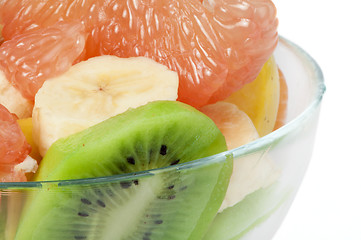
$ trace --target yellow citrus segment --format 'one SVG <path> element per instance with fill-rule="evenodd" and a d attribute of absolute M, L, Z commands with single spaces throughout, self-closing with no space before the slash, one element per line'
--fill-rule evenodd
<path fill-rule="evenodd" d="M 260 136 L 261 137 L 269 133 L 274 129 L 279 105 L 280 93 L 280 86 L 278 68 L 273 55 L 264 65 L 256 79 L 252 82 L 246 85 L 241 89 L 233 94 L 224 101 L 237 105 L 239 109 L 245 112 L 252 120 Z"/>
<path fill-rule="evenodd" d="M 284 125 L 285 125 L 286 121 L 287 112 L 288 100 L 288 88 L 286 80 L 284 76 L 284 75 L 280 69 L 278 69 L 280 81 L 280 96 L 278 112 L 276 121 L 275 125 L 274 130 L 276 130 Z"/>
<path fill-rule="evenodd" d="M 38 148 L 34 141 L 33 140 L 32 131 L 33 129 L 32 118 L 26 118 L 22 119 L 18 119 L 17 121 L 27 141 L 31 146 L 32 148 L 31 152 L 29 155 L 33 158 L 39 162 L 42 158 L 38 150 Z"/>

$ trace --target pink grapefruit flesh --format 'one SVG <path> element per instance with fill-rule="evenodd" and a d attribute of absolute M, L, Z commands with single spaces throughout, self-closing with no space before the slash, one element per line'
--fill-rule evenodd
<path fill-rule="evenodd" d="M 0 182 L 7 182 L 26 181 L 25 174 L 14 170 L 14 166 L 22 162 L 27 157 L 31 150 L 30 145 L 26 141 L 25 137 L 22 132 L 19 125 L 16 121 L 16 116 L 10 113 L 4 106 L 0 105 Z"/>
<path fill-rule="evenodd" d="M 59 21 L 71 21 L 75 19 L 83 23 L 88 34 L 85 54 L 88 57 L 106 54 L 116 55 L 122 57 L 146 56 L 159 62 L 178 72 L 180 80 L 179 95 L 179 100 L 194 106 L 198 107 L 224 99 L 247 83 L 255 79 L 262 67 L 273 51 L 278 41 L 276 10 L 271 0 L 221 0 L 217 1 L 205 0 L 158 0 L 154 1 L 126 0 L 105 1 L 95 0 L 85 1 L 81 0 L 47 1 L 38 0 L 30 1 L 23 0 L 17 1 L 5 0 L 3 4 L 6 9 L 2 14 L 2 18 L 4 25 L 3 34 L 6 39 L 12 39 L 21 33 L 35 31 L 42 28 L 51 26 Z"/>

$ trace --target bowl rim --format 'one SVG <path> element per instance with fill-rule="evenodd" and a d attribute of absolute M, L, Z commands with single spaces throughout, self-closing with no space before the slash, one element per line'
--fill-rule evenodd
<path fill-rule="evenodd" d="M 217 162 L 225 161 L 231 157 L 235 158 L 255 152 L 261 149 L 265 149 L 273 143 L 281 139 L 298 127 L 314 114 L 321 102 L 326 89 L 322 71 L 317 62 L 304 50 L 296 44 L 289 40 L 281 36 L 280 35 L 278 44 L 281 44 L 293 52 L 296 57 L 306 64 L 305 68 L 311 69 L 313 74 L 313 78 L 316 82 L 316 86 L 317 90 L 313 97 L 312 101 L 308 105 L 299 115 L 280 128 L 252 142 L 224 152 L 203 158 L 180 164 L 166 167 L 131 173 L 100 177 L 80 179 L 49 181 L 10 182 L 0 182 L 0 190 L 13 189 L 11 190 L 38 188 L 44 185 L 56 185 L 60 186 L 81 185 L 98 184 L 119 181 L 128 181 L 154 175 L 161 172 L 174 170 L 179 171 L 186 169 L 200 167 Z"/>

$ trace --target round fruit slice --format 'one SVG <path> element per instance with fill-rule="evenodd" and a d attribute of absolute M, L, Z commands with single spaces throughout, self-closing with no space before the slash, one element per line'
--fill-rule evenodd
<path fill-rule="evenodd" d="M 56 76 L 66 71 L 79 56 L 83 52 L 85 41 L 85 37 L 84 26 L 79 23 L 60 23 L 56 25 L 28 33 L 17 36 L 3 43 L 0 47 L 0 70 L 4 71 L 6 77 L 9 82 L 18 89 L 25 98 L 33 102 L 35 95 L 46 79 Z"/>
<path fill-rule="evenodd" d="M 257 131 L 248 115 L 242 111 L 238 109 L 236 105 L 230 103 L 224 102 L 220 102 L 213 104 L 204 106 L 199 110 L 212 119 L 225 137 L 228 149 L 229 150 L 233 149 L 248 143 L 255 140 L 259 138 Z"/>
<path fill-rule="evenodd" d="M 181 164 L 168 170 L 160 169 L 149 172 L 138 172 L 150 169 L 167 167 L 215 154 L 226 150 L 226 144 L 223 136 L 212 120 L 190 106 L 174 101 L 156 101 L 116 116 L 81 132 L 60 140 L 53 144 L 42 161 L 36 180 L 51 180 L 100 177 L 125 173 L 132 173 L 131 175 L 115 178 L 110 182 L 88 185 L 70 185 L 62 184 L 45 186 L 46 191 L 40 191 L 30 197 L 23 214 L 15 239 L 93 239 L 99 240 L 122 239 L 137 240 L 150 238 L 154 240 L 166 239 L 179 240 L 189 239 L 196 240 L 201 239 L 215 215 L 223 199 L 232 169 L 232 159 L 224 156 L 222 161 L 211 161 L 205 165 L 196 160 L 191 168 Z"/>
<path fill-rule="evenodd" d="M 134 58 L 119 58 L 115 56 L 100 56 L 79 63 L 73 66 L 65 73 L 55 78 L 47 80 L 36 96 L 33 114 L 33 120 L 34 130 L 33 134 L 35 142 L 39 147 L 40 154 L 44 156 L 48 148 L 58 139 L 83 130 L 102 121 L 125 111 L 129 108 L 134 108 L 156 100 L 177 100 L 178 78 L 176 72 L 171 71 L 166 67 L 150 59 L 142 57 Z"/>
<path fill-rule="evenodd" d="M 26 181 L 25 173 L 21 171 L 17 171 L 14 167 L 24 161 L 29 153 L 31 149 L 30 145 L 26 141 L 25 137 L 16 121 L 16 117 L 7 110 L 4 106 L 0 105 L 0 182 L 11 182 Z"/>
<path fill-rule="evenodd" d="M 9 38 L 21 33 L 53 24 L 60 20 L 66 20 L 71 21 L 77 19 L 84 23 L 90 36 L 87 43 L 86 50 L 88 57 L 110 54 L 125 57 L 145 56 L 165 65 L 169 68 L 178 72 L 180 80 L 179 100 L 198 107 L 224 99 L 247 83 L 255 79 L 261 68 L 274 50 L 278 40 L 276 10 L 271 0 L 261 0 L 255 1 L 247 0 L 235 2 L 231 0 L 213 1 L 185 0 L 161 0 L 144 2 L 140 0 L 96 1 L 67 0 L 60 2 L 55 0 L 49 1 L 17 1 L 7 0 L 4 4 L 7 10 L 4 14 L 4 36 Z"/>
<path fill-rule="evenodd" d="M 218 214 L 215 219 L 214 219 L 205 236 L 202 240 L 234 240 L 257 239 L 264 238 L 265 234 L 259 227 L 264 222 L 272 216 L 272 214 L 285 205 L 292 195 L 292 190 L 282 188 L 279 183 L 275 183 L 266 188 L 262 188 L 247 196 L 245 199 L 234 206 L 229 208 Z M 250 237 L 245 235 L 254 229 L 260 233 L 258 238 L 253 235 Z M 267 225 L 265 230 L 269 228 Z"/>
<path fill-rule="evenodd" d="M 274 128 L 277 116 L 280 96 L 280 82 L 278 72 L 278 68 L 274 58 L 272 56 L 265 64 L 257 77 L 253 82 L 246 85 L 240 90 L 234 93 L 224 101 L 237 105 L 239 109 L 245 112 L 252 120 L 258 132 L 261 137 L 271 132 Z"/>
<path fill-rule="evenodd" d="M 279 168 L 276 165 L 267 155 L 267 151 L 254 153 L 234 159 L 233 166 L 233 171 L 226 195 L 218 212 L 222 212 L 223 210 L 233 206 L 243 200 L 248 195 L 257 190 L 268 186 L 275 182 L 279 178 L 280 172 Z M 225 137 L 227 143 L 228 149 L 233 149 L 241 146 L 259 138 L 257 131 L 250 118 L 242 111 L 238 109 L 236 105 L 225 102 L 218 102 L 218 103 L 205 106 L 200 110 L 212 119 Z"/>

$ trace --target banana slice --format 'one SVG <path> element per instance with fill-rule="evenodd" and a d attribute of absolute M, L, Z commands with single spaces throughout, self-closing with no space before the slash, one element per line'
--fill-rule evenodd
<path fill-rule="evenodd" d="M 27 118 L 31 116 L 33 107 L 33 103 L 30 101 L 24 98 L 18 90 L 9 82 L 5 76 L 5 75 L 0 69 L 0 104 L 1 104 L 7 108 L 10 112 L 15 114 L 20 118 Z"/>
<path fill-rule="evenodd" d="M 33 113 L 33 137 L 35 142 L 38 146 L 41 155 L 44 156 L 48 148 L 58 139 L 72 134 L 85 129 L 102 121 L 125 111 L 130 108 L 135 108 L 152 101 L 161 100 L 176 100 L 178 89 L 178 77 L 177 73 L 170 70 L 165 66 L 161 65 L 150 59 L 144 57 L 128 58 L 119 58 L 115 56 L 99 56 L 80 63 L 73 66 L 65 73 L 58 77 L 46 81 L 43 86 L 36 95 Z"/>
<path fill-rule="evenodd" d="M 234 159 L 233 166 L 233 170 L 228 188 L 225 197 L 219 210 L 220 213 L 225 209 L 233 206 L 244 199 L 248 195 L 259 189 L 268 187 L 278 179 L 280 175 L 280 170 L 268 155 L 268 149 L 263 150 L 251 154 Z M 202 112 L 212 119 L 225 137 L 228 149 L 233 149 L 255 140 L 259 138 L 259 135 L 252 121 L 245 112 L 242 111 L 234 104 L 226 102 L 217 102 L 217 103 L 205 106 L 200 109 Z"/>
<path fill-rule="evenodd" d="M 234 104 L 220 101 L 214 104 L 204 106 L 199 110 L 212 119 L 217 126 L 225 137 L 227 145 L 228 150 L 230 150 L 246 144 L 259 138 L 259 135 L 252 121 L 246 113 L 241 110 Z"/>

